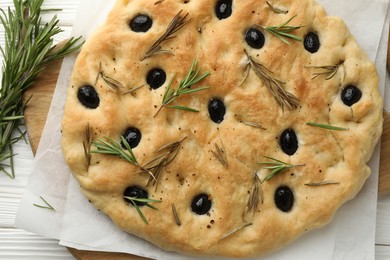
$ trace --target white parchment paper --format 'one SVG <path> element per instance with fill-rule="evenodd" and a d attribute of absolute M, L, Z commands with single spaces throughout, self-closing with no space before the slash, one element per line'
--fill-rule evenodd
<path fill-rule="evenodd" d="M 125 252 L 158 259 L 198 259 L 195 257 L 187 257 L 174 253 L 166 252 L 145 241 L 125 233 L 112 224 L 108 217 L 96 210 L 85 198 L 79 190 L 79 186 L 70 173 L 62 158 L 60 146 L 60 128 L 68 84 L 75 57 L 71 56 L 64 60 L 59 79 L 39 148 L 36 156 L 33 170 L 16 219 L 17 226 L 44 236 L 60 239 L 60 243 L 67 246 L 88 250 L 103 251 Z M 362 190 L 355 199 L 345 204 L 337 213 L 332 223 L 321 229 L 309 232 L 281 251 L 271 255 L 267 259 L 351 259 L 374 259 L 374 251 L 379 151 L 378 147 L 370 162 L 373 173 Z M 368 54 L 371 60 L 375 59 L 381 79 L 385 78 L 385 59 L 382 54 L 384 49 L 387 45 L 387 34 L 380 45 L 381 36 L 383 31 L 389 0 L 318 0 L 323 4 L 330 15 L 336 15 L 343 18 L 358 41 Z M 115 0 L 85 0 L 80 2 L 80 8 L 74 26 L 74 35 L 83 35 L 87 38 L 94 28 L 103 22 Z M 39 196 L 44 197 L 57 211 L 44 210 L 33 206 L 34 202 L 42 204 Z M 384 90 L 384 80 L 381 80 L 380 86 L 382 94 Z"/>

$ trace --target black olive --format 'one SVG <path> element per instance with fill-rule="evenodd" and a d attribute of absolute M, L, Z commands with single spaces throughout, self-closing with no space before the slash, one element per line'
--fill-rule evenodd
<path fill-rule="evenodd" d="M 259 49 L 263 47 L 265 42 L 265 38 L 263 33 L 257 29 L 253 28 L 249 28 L 245 33 L 245 40 L 249 46 L 253 47 L 251 48 Z"/>
<path fill-rule="evenodd" d="M 78 99 L 81 103 L 83 105 L 88 108 L 94 109 L 98 107 L 100 103 L 100 100 L 98 94 L 93 86 L 87 85 L 84 86 L 79 88 L 78 91 L 77 95 Z"/>
<path fill-rule="evenodd" d="M 131 200 L 125 197 L 137 198 L 144 199 L 148 199 L 148 192 L 144 189 L 142 187 L 136 186 L 130 186 L 129 188 L 128 186 L 124 192 L 124 200 L 129 203 L 131 203 L 133 206 L 133 202 L 137 205 L 138 206 L 143 206 L 147 204 L 147 202 L 143 202 L 132 200 L 134 201 L 132 202 Z"/>
<path fill-rule="evenodd" d="M 226 109 L 224 103 L 220 99 L 214 98 L 209 101 L 208 108 L 209 113 L 212 121 L 219 124 L 220 123 L 224 120 L 224 116 L 226 112 Z"/>
<path fill-rule="evenodd" d="M 357 88 L 358 87 L 351 85 L 349 85 L 343 89 L 341 94 L 341 98 L 344 104 L 348 106 L 351 106 L 356 103 L 361 99 L 362 95 L 362 94 L 361 90 Z"/>
<path fill-rule="evenodd" d="M 289 187 L 285 186 L 281 186 L 275 191 L 274 200 L 277 207 L 278 208 L 282 211 L 285 212 L 289 212 L 293 206 L 294 202 L 294 195 L 292 191 Z"/>
<path fill-rule="evenodd" d="M 204 215 L 204 214 L 208 213 L 211 208 L 212 202 L 209 198 L 209 195 L 205 194 L 199 194 L 193 198 L 191 205 L 191 208 L 193 212 L 199 215 Z"/>
<path fill-rule="evenodd" d="M 143 14 L 139 14 L 136 16 L 131 20 L 129 25 L 132 31 L 137 32 L 147 32 L 151 27 L 153 23 L 152 19 L 147 15 Z"/>
<path fill-rule="evenodd" d="M 132 148 L 133 148 L 137 147 L 140 141 L 142 136 L 140 131 L 136 128 L 131 127 L 127 129 L 126 130 L 122 136 L 123 136 L 130 146 Z M 121 142 L 122 147 L 125 149 L 126 149 L 125 145 Z"/>
<path fill-rule="evenodd" d="M 311 53 L 313 53 L 317 52 L 320 47 L 320 42 L 319 38 L 317 34 L 313 32 L 310 32 L 305 36 L 304 41 L 304 46 L 307 51 Z"/>
<path fill-rule="evenodd" d="M 216 15 L 220 20 L 228 18 L 232 13 L 232 0 L 218 0 L 215 7 L 215 11 Z"/>
<path fill-rule="evenodd" d="M 163 85 L 165 83 L 166 79 L 166 74 L 163 70 L 158 68 L 154 68 L 148 72 L 146 80 L 147 80 L 147 84 L 153 89 L 157 89 Z"/>
<path fill-rule="evenodd" d="M 286 154 L 291 156 L 292 155 L 297 151 L 298 147 L 298 140 L 294 130 L 290 129 L 287 129 L 281 134 L 280 139 L 280 145 L 282 149 Z"/>

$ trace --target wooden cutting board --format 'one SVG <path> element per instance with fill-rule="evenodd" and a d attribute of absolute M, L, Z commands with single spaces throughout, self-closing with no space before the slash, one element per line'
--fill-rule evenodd
<path fill-rule="evenodd" d="M 24 95 L 25 99 L 32 97 L 25 111 L 25 119 L 28 135 L 33 152 L 35 153 L 39 143 L 41 135 L 46 119 L 61 66 L 62 60 L 60 60 L 48 65 L 44 72 L 38 77 L 37 82 L 34 86 L 26 91 Z M 384 127 L 381 146 L 381 161 L 379 177 L 379 194 L 381 195 L 390 194 L 390 160 L 387 158 L 390 154 L 390 113 L 384 111 Z M 77 259 L 86 260 L 101 260 L 105 259 L 120 260 L 145 260 L 145 258 L 127 254 L 119 253 L 93 252 L 78 250 L 71 248 L 67 248 Z"/>

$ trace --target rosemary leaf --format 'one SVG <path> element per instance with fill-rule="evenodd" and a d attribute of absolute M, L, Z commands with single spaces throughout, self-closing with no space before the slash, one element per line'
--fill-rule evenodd
<path fill-rule="evenodd" d="M 41 9 L 41 13 L 58 12 L 62 11 L 62 9 L 58 8 L 52 8 L 50 9 Z"/>
<path fill-rule="evenodd" d="M 307 68 L 313 68 L 316 70 L 317 70 L 313 75 L 312 80 L 316 79 L 317 77 L 324 76 L 325 78 L 325 80 L 329 80 L 333 78 L 337 73 L 341 65 L 343 65 L 343 62 L 340 63 L 336 65 L 315 66 L 304 66 Z"/>
<path fill-rule="evenodd" d="M 94 86 L 95 85 L 96 85 L 99 78 L 100 77 L 102 78 L 105 83 L 109 88 L 111 90 L 117 93 L 119 93 L 123 95 L 128 94 L 130 94 L 143 87 L 145 85 L 142 85 L 138 87 L 134 87 L 129 89 L 125 87 L 126 86 L 119 81 L 111 77 L 106 75 L 102 69 L 102 66 L 100 62 L 99 67 L 99 72 L 96 78 Z"/>
<path fill-rule="evenodd" d="M 181 226 L 181 222 L 177 212 L 176 208 L 174 204 L 172 204 L 172 211 L 175 221 L 178 226 Z"/>
<path fill-rule="evenodd" d="M 86 130 L 83 143 L 83 147 L 86 160 L 88 166 L 90 165 L 91 155 L 91 150 L 92 140 L 93 130 L 89 125 L 89 123 L 87 123 Z"/>
<path fill-rule="evenodd" d="M 164 2 L 166 0 L 159 0 L 155 2 L 154 5 L 157 5 Z"/>
<path fill-rule="evenodd" d="M 153 202 L 163 202 L 160 200 L 151 199 L 147 198 L 143 198 L 129 197 L 124 197 L 126 198 L 137 202 L 146 203 L 146 207 L 148 203 Z"/>
<path fill-rule="evenodd" d="M 270 162 L 258 162 L 258 164 L 263 166 L 264 170 L 265 169 L 271 170 L 269 174 L 260 182 L 263 183 L 288 170 L 292 168 L 298 167 L 301 166 L 306 166 L 303 164 L 295 165 L 287 163 L 282 161 L 268 156 L 263 156 L 266 158 L 272 161 Z"/>
<path fill-rule="evenodd" d="M 199 112 L 199 110 L 187 107 L 181 106 L 166 106 L 169 108 L 180 110 L 192 112 Z"/>
<path fill-rule="evenodd" d="M 257 174 L 258 173 L 254 173 L 252 184 L 251 188 L 250 193 L 247 204 L 247 212 L 248 214 L 251 210 L 252 211 L 254 215 L 257 212 L 259 203 L 260 201 L 262 205 L 264 201 L 262 186 L 261 187 L 261 183 L 262 183 Z"/>
<path fill-rule="evenodd" d="M 315 123 L 311 122 L 307 122 L 306 125 L 317 127 L 329 130 L 344 131 L 346 131 L 350 129 L 348 128 L 344 128 L 330 125 L 324 124 Z"/>
<path fill-rule="evenodd" d="M 0 155 L 0 162 L 2 162 L 9 159 L 10 163 L 11 164 L 7 165 L 2 163 L 0 163 L 0 171 L 2 172 L 10 178 L 13 179 L 15 178 L 14 165 L 13 159 L 15 154 L 13 154 L 13 149 L 11 145 L 9 148 L 9 154 L 4 154 Z M 11 172 L 7 171 L 6 168 L 7 167 L 11 168 Z"/>
<path fill-rule="evenodd" d="M 195 109 L 182 106 L 167 106 L 171 103 L 177 98 L 182 95 L 189 94 L 197 92 L 208 89 L 210 87 L 201 87 L 190 89 L 190 87 L 198 83 L 210 75 L 210 73 L 206 72 L 199 76 L 198 76 L 200 72 L 201 68 L 200 66 L 198 69 L 198 65 L 196 60 L 194 60 L 189 71 L 184 79 L 180 81 L 178 88 L 176 89 L 170 88 L 172 87 L 173 77 L 167 87 L 163 95 L 162 104 L 155 114 L 154 117 L 160 112 L 162 108 L 166 107 L 193 112 L 199 112 Z"/>
<path fill-rule="evenodd" d="M 117 92 L 120 90 L 126 89 L 126 87 L 121 83 L 117 80 L 113 78 L 107 76 L 102 73 L 104 72 L 101 72 L 101 74 L 102 78 L 109 88 L 114 91 Z"/>
<path fill-rule="evenodd" d="M 264 29 L 272 34 L 284 42 L 284 43 L 289 44 L 288 38 L 297 41 L 302 41 L 302 38 L 298 36 L 292 34 L 289 32 L 292 32 L 303 27 L 304 26 L 292 26 L 286 25 L 296 17 L 296 15 L 295 15 L 285 22 L 277 26 L 273 26 L 263 27 Z"/>
<path fill-rule="evenodd" d="M 136 210 L 139 215 L 145 224 L 148 224 L 148 222 L 146 218 L 140 208 L 137 204 L 136 202 L 145 203 L 146 203 L 145 205 L 153 209 L 158 210 L 157 208 L 149 204 L 149 203 L 154 202 L 162 202 L 159 200 L 149 199 L 145 198 L 141 198 L 124 196 L 124 198 L 128 200 L 132 203 Z"/>
<path fill-rule="evenodd" d="M 59 59 L 74 51 L 78 50 L 81 46 L 78 42 L 80 38 L 71 38 L 64 45 L 58 46 L 53 46 L 53 37 L 62 31 L 57 25 L 59 21 L 55 15 L 47 24 L 41 24 L 41 17 L 43 0 L 32 0 L 28 1 L 14 0 L 12 10 L 10 6 L 7 10 L 0 9 L 0 22 L 4 28 L 5 36 L 5 42 L 4 46 L 0 46 L 0 51 L 4 58 L 2 66 L 2 78 L 0 92 L 0 170 L 11 178 L 15 177 L 12 159 L 14 155 L 12 151 L 12 146 L 21 139 L 25 137 L 23 132 L 21 137 L 12 138 L 12 133 L 17 130 L 23 118 L 23 114 L 25 106 L 22 97 L 25 90 L 32 86 L 37 76 L 45 67 L 50 62 Z M 11 167 L 11 174 L 5 169 Z"/>
<path fill-rule="evenodd" d="M 266 87 L 270 92 L 280 106 L 281 106 L 283 110 L 285 105 L 289 110 L 296 110 L 299 106 L 299 99 L 295 96 L 284 89 L 283 86 L 285 83 L 278 79 L 274 76 L 272 71 L 271 71 L 263 65 L 246 53 L 249 59 L 251 68 L 253 69 L 255 73 L 262 81 Z"/>
<path fill-rule="evenodd" d="M 288 12 L 288 10 L 284 10 L 276 7 L 272 5 L 269 1 L 266 1 L 267 5 L 270 7 L 273 12 L 280 14 L 287 14 Z"/>
<path fill-rule="evenodd" d="M 146 85 L 142 85 L 138 87 L 134 87 L 127 90 L 123 92 L 122 91 L 122 95 L 129 94 L 133 93 L 139 89 L 145 86 Z"/>
<path fill-rule="evenodd" d="M 219 242 L 227 238 L 232 236 L 233 235 L 237 233 L 245 228 L 250 226 L 254 224 L 252 223 L 246 223 L 244 224 L 240 227 L 232 231 L 225 235 L 220 239 L 219 238 Z"/>
<path fill-rule="evenodd" d="M 183 16 L 181 15 L 183 10 L 180 10 L 176 15 L 171 21 L 163 35 L 161 35 L 147 51 L 145 55 L 141 60 L 141 61 L 145 60 L 145 59 L 157 54 L 165 53 L 173 55 L 172 51 L 162 49 L 161 44 L 166 41 L 175 37 L 174 34 L 178 31 L 184 27 L 184 26 L 189 20 L 187 19 L 188 13 Z"/>
<path fill-rule="evenodd" d="M 212 153 L 221 164 L 226 168 L 228 167 L 228 162 L 225 148 L 222 141 L 221 142 L 221 149 L 216 143 L 214 144 L 216 151 L 211 150 Z"/>
<path fill-rule="evenodd" d="M 254 122 L 242 121 L 240 121 L 241 124 L 242 122 L 242 124 L 256 128 L 257 128 L 264 130 L 268 130 L 259 124 Z"/>
<path fill-rule="evenodd" d="M 49 209 L 55 211 L 54 207 L 52 207 L 41 195 L 40 197 L 42 201 L 43 201 L 45 205 L 32 204 L 35 206 L 41 208 Z"/>
<path fill-rule="evenodd" d="M 333 185 L 340 184 L 340 182 L 324 181 L 322 182 L 318 182 L 316 183 L 314 182 L 304 184 L 307 186 L 318 187 L 318 186 Z"/>
<path fill-rule="evenodd" d="M 148 181 L 146 186 L 153 185 L 155 185 L 155 189 L 157 189 L 157 185 L 159 177 L 163 169 L 171 163 L 176 157 L 179 151 L 179 149 L 182 143 L 186 138 L 185 136 L 182 140 L 166 144 L 159 148 L 154 152 L 159 153 L 159 155 L 145 164 L 143 168 L 150 172 L 151 172 L 151 176 Z M 154 178 L 151 177 L 153 176 Z"/>

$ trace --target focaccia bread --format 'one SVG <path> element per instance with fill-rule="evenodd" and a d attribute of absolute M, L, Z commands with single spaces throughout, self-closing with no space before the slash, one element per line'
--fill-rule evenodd
<path fill-rule="evenodd" d="M 94 206 L 109 216 L 118 227 L 147 240 L 166 250 L 199 255 L 217 255 L 238 257 L 262 255 L 281 248 L 307 231 L 324 226 L 330 221 L 338 207 L 356 195 L 370 174 L 367 163 L 380 136 L 382 125 L 382 100 L 378 90 L 378 79 L 375 67 L 357 43 L 341 19 L 327 16 L 323 8 L 313 0 L 202 0 L 118 0 L 106 21 L 86 42 L 76 61 L 67 97 L 62 126 L 62 144 L 64 157 L 85 195 Z"/>

